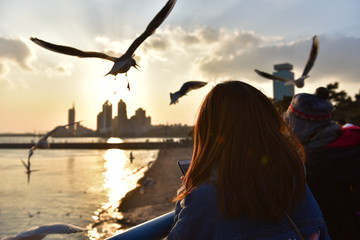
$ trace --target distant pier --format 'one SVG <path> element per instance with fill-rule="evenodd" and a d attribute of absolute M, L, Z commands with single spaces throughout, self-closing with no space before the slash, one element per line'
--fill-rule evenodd
<path fill-rule="evenodd" d="M 185 141 L 181 142 L 134 142 L 112 143 L 100 142 L 78 143 L 50 143 L 49 149 L 152 149 L 171 148 L 192 147 L 193 145 L 192 141 Z M 34 144 L 32 143 L 0 143 L 0 149 L 30 149 Z"/>

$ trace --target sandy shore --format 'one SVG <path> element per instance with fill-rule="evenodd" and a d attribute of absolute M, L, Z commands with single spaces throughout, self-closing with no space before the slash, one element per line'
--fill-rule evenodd
<path fill-rule="evenodd" d="M 177 160 L 191 158 L 192 154 L 192 148 L 169 148 L 169 149 L 160 149 L 157 159 L 145 174 L 138 182 L 140 186 L 128 193 L 122 200 L 119 206 L 119 211 L 123 213 L 123 219 L 120 223 L 125 227 L 133 226 L 154 218 L 173 210 L 175 205 L 175 203 L 171 201 L 176 195 L 177 189 L 181 186 L 181 182 L 180 178 L 182 174 L 177 164 Z"/>

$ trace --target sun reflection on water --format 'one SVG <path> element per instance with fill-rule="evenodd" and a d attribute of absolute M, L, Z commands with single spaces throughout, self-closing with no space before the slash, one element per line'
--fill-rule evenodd
<path fill-rule="evenodd" d="M 105 164 L 104 181 L 105 179 L 104 185 L 104 189 L 108 191 L 109 204 L 113 204 L 119 201 L 128 192 L 131 187 L 135 187 L 132 183 L 126 180 L 126 176 L 130 177 L 131 171 L 127 166 L 129 161 L 125 151 L 118 149 L 108 149 L 104 154 Z"/>
<path fill-rule="evenodd" d="M 93 218 L 94 222 L 89 232 L 88 230 L 88 238 L 92 240 L 97 240 L 112 236 L 121 232 L 121 223 L 114 221 L 108 221 L 108 219 L 115 219 L 120 220 L 123 218 L 122 213 L 117 210 L 121 199 L 130 191 L 136 187 L 138 179 L 140 179 L 148 168 L 148 162 L 153 160 L 157 157 L 158 150 L 151 151 L 137 150 L 133 152 L 135 159 L 132 163 L 129 158 L 131 151 L 118 149 L 108 149 L 103 153 L 104 163 L 104 170 L 103 174 L 104 180 L 103 188 L 107 192 L 108 200 L 101 208 L 94 212 Z M 111 138 L 106 141 L 115 143 L 123 140 L 117 138 Z"/>
<path fill-rule="evenodd" d="M 109 139 L 108 138 L 106 142 L 109 143 L 122 143 L 123 141 L 121 138 L 111 137 Z"/>

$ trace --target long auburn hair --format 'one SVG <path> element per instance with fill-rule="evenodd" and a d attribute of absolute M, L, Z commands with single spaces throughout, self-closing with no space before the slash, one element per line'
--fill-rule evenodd
<path fill-rule="evenodd" d="M 194 147 L 192 160 L 184 180 L 184 190 L 173 200 L 178 201 L 184 198 L 202 183 L 209 182 L 215 176 L 215 182 L 218 192 L 218 211 L 228 218 L 233 218 L 245 213 L 250 219 L 279 220 L 283 218 L 286 211 L 291 212 L 298 201 L 304 199 L 305 193 L 305 173 L 303 163 L 305 159 L 304 151 L 299 141 L 289 128 L 271 102 L 263 93 L 248 84 L 238 81 L 226 81 L 215 86 L 208 94 L 201 105 L 194 129 Z"/>

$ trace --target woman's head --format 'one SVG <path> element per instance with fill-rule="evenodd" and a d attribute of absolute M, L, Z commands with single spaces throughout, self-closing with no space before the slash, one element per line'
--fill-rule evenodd
<path fill-rule="evenodd" d="M 238 81 L 228 81 L 216 85 L 208 94 L 201 105 L 194 131 L 194 150 L 192 162 L 185 178 L 185 191 L 177 199 L 182 198 L 197 186 L 211 179 L 212 175 L 216 175 L 219 197 L 219 204 L 220 210 L 230 217 L 244 212 L 253 217 L 272 218 L 280 217 L 282 213 L 277 216 L 279 209 L 266 209 L 273 204 L 286 208 L 293 208 L 293 203 L 288 199 L 293 197 L 297 185 L 303 185 L 301 193 L 303 193 L 305 184 L 302 162 L 298 150 L 302 151 L 295 138 L 268 98 L 257 89 L 245 83 Z M 262 210 L 264 216 L 258 215 Z"/>

